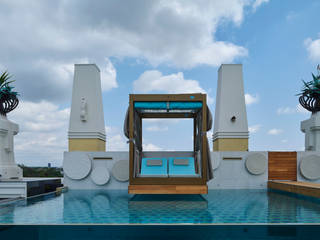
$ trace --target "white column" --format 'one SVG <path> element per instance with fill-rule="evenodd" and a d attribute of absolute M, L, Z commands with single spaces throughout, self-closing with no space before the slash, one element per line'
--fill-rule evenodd
<path fill-rule="evenodd" d="M 305 135 L 305 150 L 308 151 L 320 151 L 320 112 L 316 112 L 318 113 L 313 113 L 310 118 L 301 122 L 301 131 L 306 134 Z"/>
<path fill-rule="evenodd" d="M 17 134 L 19 131 L 19 125 L 8 120 L 5 116 L 1 115 L 0 116 L 0 178 L 1 180 L 10 179 L 21 179 L 22 177 L 22 169 L 15 164 L 14 153 L 14 141 L 13 136 Z"/>
<path fill-rule="evenodd" d="M 243 81 L 242 64 L 222 64 L 218 71 L 218 82 L 216 98 L 215 118 L 214 125 L 213 142 L 214 140 L 214 150 L 219 151 L 246 151 L 248 148 L 248 139 L 249 135 L 244 91 Z"/>
<path fill-rule="evenodd" d="M 75 64 L 74 79 L 73 85 L 72 100 L 68 135 L 69 141 L 69 151 L 105 151 L 105 142 L 106 138 L 102 98 L 100 71 L 98 67 L 94 64 Z"/>

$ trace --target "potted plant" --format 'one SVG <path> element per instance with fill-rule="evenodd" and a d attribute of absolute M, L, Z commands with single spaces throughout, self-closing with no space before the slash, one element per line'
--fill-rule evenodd
<path fill-rule="evenodd" d="M 304 86 L 303 87 L 300 94 L 297 94 L 301 97 L 299 97 L 299 101 L 302 107 L 313 113 L 320 111 L 320 67 L 318 64 L 317 68 L 318 72 L 318 75 L 315 75 L 312 73 L 313 80 L 308 82 L 303 81 Z"/>
<path fill-rule="evenodd" d="M 4 116 L 8 113 L 13 110 L 18 106 L 19 102 L 18 97 L 17 99 L 18 93 L 14 91 L 13 90 L 14 87 L 10 86 L 10 84 L 15 81 L 14 80 L 10 81 L 8 80 L 12 78 L 11 77 L 7 71 L 6 71 L 0 75 L 0 114 Z"/>

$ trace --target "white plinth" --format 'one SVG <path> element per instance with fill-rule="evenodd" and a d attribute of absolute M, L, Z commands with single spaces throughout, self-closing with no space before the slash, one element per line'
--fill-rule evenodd
<path fill-rule="evenodd" d="M 15 162 L 14 155 L 14 151 L 13 136 L 17 134 L 19 131 L 19 126 L 16 124 L 8 120 L 5 116 L 1 115 L 0 116 L 0 180 L 13 179 L 21 179 L 23 174 L 22 175 L 22 170 Z"/>
<path fill-rule="evenodd" d="M 301 131 L 306 134 L 305 135 L 305 150 L 308 151 L 320 151 L 320 112 L 316 112 L 318 113 L 313 113 L 310 118 L 301 122 Z"/>

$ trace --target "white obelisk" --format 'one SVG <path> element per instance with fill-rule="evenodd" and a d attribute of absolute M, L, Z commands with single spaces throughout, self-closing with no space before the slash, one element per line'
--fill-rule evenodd
<path fill-rule="evenodd" d="M 102 97 L 100 70 L 95 64 L 75 64 L 72 98 L 68 136 L 69 140 L 69 151 L 105 151 L 105 143 L 106 139 Z"/>
<path fill-rule="evenodd" d="M 216 98 L 216 103 L 214 127 L 213 140 L 213 151 L 248 151 L 248 141 L 249 135 L 245 100 L 243 80 L 242 64 L 222 64 L 218 71 L 218 82 Z"/>

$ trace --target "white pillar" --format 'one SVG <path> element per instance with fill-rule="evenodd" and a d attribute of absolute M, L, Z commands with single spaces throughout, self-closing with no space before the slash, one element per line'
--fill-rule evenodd
<path fill-rule="evenodd" d="M 69 151 L 105 151 L 105 143 L 106 139 L 102 97 L 100 73 L 99 68 L 94 64 L 75 64 L 73 88 L 68 137 L 69 139 Z"/>
<path fill-rule="evenodd" d="M 218 82 L 216 98 L 216 103 L 214 127 L 213 140 L 213 147 L 214 151 L 248 151 L 248 140 L 249 136 L 244 90 L 243 81 L 242 64 L 222 64 L 218 71 Z"/>
<path fill-rule="evenodd" d="M 14 153 L 14 149 L 13 136 L 17 134 L 19 131 L 19 125 L 10 121 L 4 116 L 0 114 L 0 180 L 15 179 L 20 179 L 23 177 L 22 174 L 22 169 L 15 164 Z"/>
<path fill-rule="evenodd" d="M 301 122 L 301 131 L 306 134 L 305 135 L 305 151 L 320 151 L 320 112 L 317 112 L 312 114 L 310 118 Z"/>

